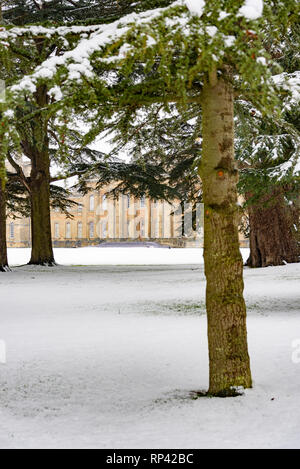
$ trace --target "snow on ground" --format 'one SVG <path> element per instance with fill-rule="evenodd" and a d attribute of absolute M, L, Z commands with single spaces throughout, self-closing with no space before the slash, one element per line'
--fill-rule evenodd
<path fill-rule="evenodd" d="M 299 289 L 300 269 L 299 264 L 261 269 L 245 269 L 245 293 L 248 306 L 248 330 L 254 388 L 240 397 L 190 399 L 190 391 L 208 388 L 208 364 L 204 297 L 205 285 L 203 268 L 198 257 L 200 250 L 150 249 L 144 254 L 138 247 L 140 263 L 159 253 L 166 265 L 121 265 L 126 259 L 136 264 L 134 247 L 123 253 L 120 247 L 114 255 L 120 265 L 82 265 L 109 260 L 109 249 L 86 248 L 56 251 L 57 261 L 68 265 L 51 268 L 15 267 L 11 273 L 0 274 L 1 307 L 0 316 L 0 338 L 7 343 L 7 363 L 0 366 L 0 448 L 169 448 L 236 447 L 283 448 L 300 447 L 300 365 L 292 362 L 292 341 L 300 337 Z M 21 264 L 27 260 L 29 253 L 19 250 L 9 252 L 12 263 Z"/>
<path fill-rule="evenodd" d="M 84 248 L 59 248 L 54 250 L 56 262 L 63 265 L 158 265 L 165 265 L 194 264 L 198 265 L 203 263 L 203 254 L 202 249 L 189 248 L 183 249 L 174 248 L 168 249 L 158 249 L 150 247 L 126 248 L 119 247 L 117 248 L 109 248 L 88 247 Z M 9 264 L 13 266 L 26 264 L 30 258 L 30 249 L 21 248 L 17 249 L 12 248 L 8 250 Z M 241 249 L 244 260 L 246 260 L 249 254 L 249 249 Z"/>

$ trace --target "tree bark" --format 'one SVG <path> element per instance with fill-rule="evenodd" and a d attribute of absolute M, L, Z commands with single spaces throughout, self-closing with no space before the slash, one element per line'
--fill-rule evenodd
<path fill-rule="evenodd" d="M 4 183 L 0 177 L 0 272 L 4 272 L 9 270 L 8 265 L 7 252 L 6 229 L 6 199 Z"/>
<path fill-rule="evenodd" d="M 250 388 L 252 384 L 247 342 L 246 317 L 246 308 L 243 296 L 243 263 L 239 248 L 238 229 L 237 183 L 238 175 L 234 158 L 234 138 L 233 91 L 231 86 L 214 73 L 204 85 L 203 92 L 202 112 L 203 126 L 203 151 L 200 169 L 200 174 L 202 181 L 205 216 L 204 229 L 204 253 L 205 273 L 207 282 L 206 291 L 206 305 L 208 321 L 209 367 L 210 374 L 208 394 L 218 396 L 227 396 L 234 395 L 237 387 Z"/>
<path fill-rule="evenodd" d="M 53 266 L 55 263 L 52 245 L 50 207 L 50 183 L 49 158 L 47 152 L 39 153 L 36 158 L 32 158 L 32 166 L 30 180 L 31 221 L 32 245 L 31 258 L 29 264 Z"/>
<path fill-rule="evenodd" d="M 272 194 L 264 195 L 257 204 L 249 206 L 250 244 L 250 255 L 247 261 L 247 265 L 251 267 L 263 267 L 281 265 L 288 263 L 299 262 L 300 251 L 295 228 L 296 220 L 296 215 L 290 206 L 287 205 L 284 199 L 284 194 L 282 189 L 276 189 Z M 298 227 L 299 225 L 299 213 L 298 215 Z"/>

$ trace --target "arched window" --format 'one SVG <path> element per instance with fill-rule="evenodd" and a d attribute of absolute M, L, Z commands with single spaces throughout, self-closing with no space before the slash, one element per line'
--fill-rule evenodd
<path fill-rule="evenodd" d="M 146 203 L 145 196 L 142 196 L 140 200 L 140 207 L 143 208 L 145 207 Z"/>
<path fill-rule="evenodd" d="M 80 240 L 82 238 L 83 234 L 83 227 L 82 222 L 78 222 L 77 229 L 77 236 Z"/>
<path fill-rule="evenodd" d="M 90 211 L 94 211 L 95 207 L 95 199 L 94 195 L 91 195 L 89 199 L 89 209 Z"/>
<path fill-rule="evenodd" d="M 66 236 L 67 240 L 69 238 L 71 238 L 71 224 L 72 223 L 68 222 L 66 224 Z"/>

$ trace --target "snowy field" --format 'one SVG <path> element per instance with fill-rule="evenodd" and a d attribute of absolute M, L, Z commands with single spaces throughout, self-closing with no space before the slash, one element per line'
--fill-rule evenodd
<path fill-rule="evenodd" d="M 186 248 L 188 249 L 164 248 L 158 249 L 150 247 L 126 248 L 110 248 L 86 247 L 84 248 L 64 248 L 54 249 L 55 257 L 58 264 L 69 265 L 149 265 L 191 264 L 198 264 L 203 263 L 202 249 Z M 30 258 L 30 249 L 9 249 L 8 253 L 10 265 L 15 265 L 26 264 Z M 246 256 L 249 251 L 244 249 Z"/>
<path fill-rule="evenodd" d="M 14 267 L 11 273 L 0 274 L 1 304 L 0 339 L 5 340 L 7 348 L 7 364 L 0 364 L 0 448 L 252 448 L 300 448 L 300 363 L 293 363 L 293 341 L 300 338 L 300 264 L 254 270 L 245 268 L 245 292 L 248 308 L 249 341 L 254 387 L 242 396 L 233 398 L 191 398 L 191 391 L 206 389 L 208 384 L 208 364 L 204 296 L 205 286 L 201 250 L 187 249 L 113 248 L 56 249 L 56 259 L 62 265 L 52 268 Z M 11 264 L 23 264 L 28 260 L 29 250 L 9 250 Z"/>

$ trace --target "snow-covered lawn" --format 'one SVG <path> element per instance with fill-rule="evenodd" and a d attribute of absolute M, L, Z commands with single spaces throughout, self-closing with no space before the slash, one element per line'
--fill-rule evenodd
<path fill-rule="evenodd" d="M 275 448 L 300 447 L 300 365 L 292 362 L 293 340 L 300 337 L 300 264 L 255 270 L 245 269 L 245 291 L 249 315 L 248 320 L 249 340 L 254 386 L 241 397 L 191 399 L 190 391 L 208 388 L 208 363 L 204 298 L 205 286 L 201 250 L 129 248 L 125 251 L 118 249 L 83 248 L 56 251 L 57 262 L 68 265 L 51 268 L 15 267 L 11 273 L 0 274 L 1 305 L 0 338 L 7 344 L 7 364 L 0 364 L 0 448 L 70 447 L 133 448 L 271 447 Z M 28 250 L 9 250 L 11 264 L 22 264 L 28 260 Z M 114 262 L 119 265 L 82 265 L 87 264 L 110 264 Z M 164 265 L 141 265 L 147 263 Z"/>
<path fill-rule="evenodd" d="M 85 248 L 64 248 L 54 249 L 55 254 L 55 258 L 58 264 L 69 265 L 144 265 L 196 264 L 203 264 L 202 250 L 191 248 L 184 249 L 154 248 L 149 247 L 127 248 L 109 248 L 87 247 Z M 9 249 L 8 252 L 10 265 L 18 265 L 27 263 L 30 258 L 30 249 Z M 249 253 L 247 249 L 244 249 L 245 253 Z"/>

